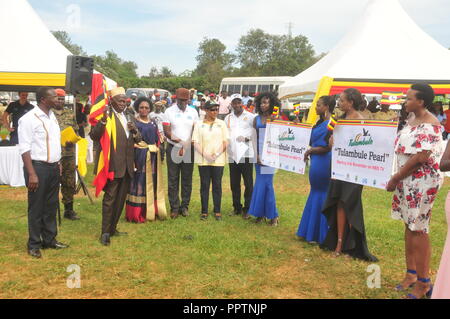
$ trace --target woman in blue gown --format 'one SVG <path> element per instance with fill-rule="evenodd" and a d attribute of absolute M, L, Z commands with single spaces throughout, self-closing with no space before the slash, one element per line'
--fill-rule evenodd
<path fill-rule="evenodd" d="M 257 135 L 257 164 L 255 165 L 256 173 L 256 178 L 249 210 L 248 213 L 256 218 L 256 223 L 262 222 L 264 218 L 270 220 L 269 225 L 274 226 L 278 226 L 278 215 L 273 184 L 273 177 L 276 169 L 261 164 L 260 157 L 262 153 L 265 134 L 266 123 L 271 117 L 275 105 L 279 105 L 279 101 L 277 99 L 272 93 L 267 92 L 261 94 L 255 99 L 256 111 L 259 115 L 254 118 L 254 125 Z"/>
<path fill-rule="evenodd" d="M 311 157 L 311 163 L 309 173 L 309 178 L 311 189 L 306 205 L 304 209 L 297 233 L 298 236 L 304 239 L 308 242 L 322 243 L 324 241 L 328 231 L 328 226 L 326 217 L 322 213 L 322 207 L 327 197 L 327 193 L 330 181 L 331 167 L 331 148 L 328 142 L 331 135 L 327 127 L 336 103 L 334 98 L 330 96 L 323 96 L 317 101 L 316 111 L 320 118 L 316 125 L 313 127 L 311 135 L 311 147 L 305 154 L 305 162 Z"/>

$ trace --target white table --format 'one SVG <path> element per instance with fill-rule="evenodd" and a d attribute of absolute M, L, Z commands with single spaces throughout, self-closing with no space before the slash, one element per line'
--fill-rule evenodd
<path fill-rule="evenodd" d="M 14 146 L 0 147 L 0 184 L 4 184 L 9 185 L 13 187 L 18 187 L 25 186 L 25 182 L 23 168 L 23 162 L 19 150 L 18 145 Z"/>

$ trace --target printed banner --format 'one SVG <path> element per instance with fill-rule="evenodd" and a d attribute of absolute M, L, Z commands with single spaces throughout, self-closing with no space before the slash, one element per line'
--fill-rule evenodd
<path fill-rule="evenodd" d="M 336 126 L 333 134 L 334 144 L 332 150 L 332 173 L 331 178 L 377 188 L 385 189 L 387 183 L 391 177 L 394 157 L 394 145 L 397 134 L 398 121 L 358 120 L 339 120 Z"/>
<path fill-rule="evenodd" d="M 268 122 L 266 127 L 264 145 L 261 160 L 263 164 L 271 167 L 301 174 L 305 174 L 305 169 L 304 154 L 309 147 L 312 125 L 303 123 L 299 124 L 283 121 L 274 121 L 272 122 Z"/>

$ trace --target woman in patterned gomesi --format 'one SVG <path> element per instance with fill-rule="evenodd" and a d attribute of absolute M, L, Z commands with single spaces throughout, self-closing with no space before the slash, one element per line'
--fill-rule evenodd
<path fill-rule="evenodd" d="M 431 296 L 432 288 L 429 276 L 429 271 L 431 255 L 431 248 L 429 236 L 429 225 L 432 207 L 438 191 L 442 185 L 443 177 L 439 169 L 439 160 L 443 152 L 441 125 L 437 119 L 428 109 L 432 107 L 434 96 L 434 90 L 427 84 L 413 84 L 407 94 L 406 111 L 411 114 L 409 119 L 404 127 L 398 134 L 395 144 L 398 172 L 393 175 L 387 186 L 387 190 L 394 193 L 392 205 L 392 217 L 405 222 L 405 252 L 407 272 L 403 280 L 395 289 L 401 291 L 414 287 L 412 293 L 408 294 L 407 298 L 414 299 Z"/>

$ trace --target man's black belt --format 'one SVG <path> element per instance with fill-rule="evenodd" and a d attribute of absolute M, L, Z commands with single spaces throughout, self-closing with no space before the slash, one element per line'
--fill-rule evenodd
<path fill-rule="evenodd" d="M 58 164 L 58 162 L 51 163 L 43 161 L 32 160 L 33 165 L 34 164 L 46 166 L 52 167 L 56 167 Z"/>

